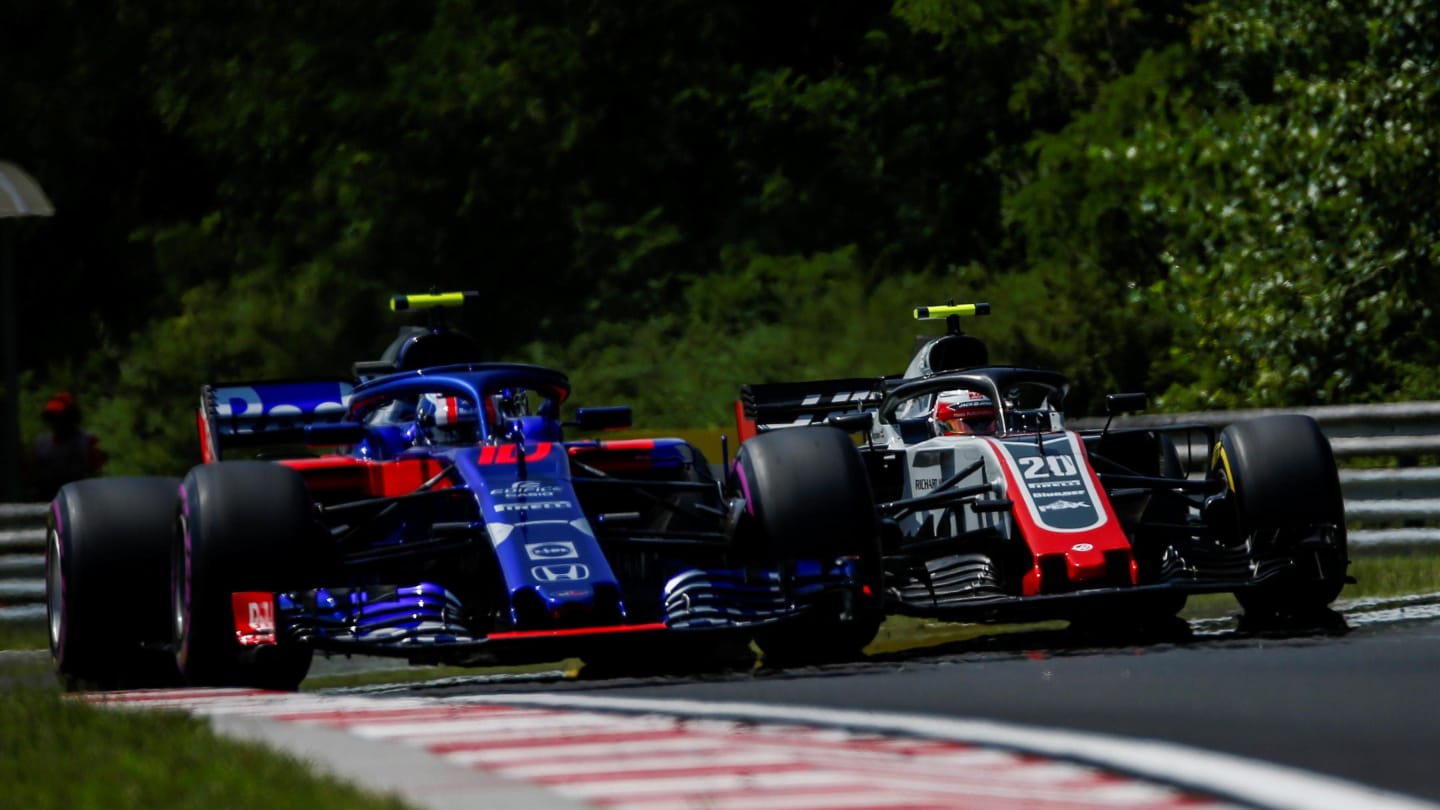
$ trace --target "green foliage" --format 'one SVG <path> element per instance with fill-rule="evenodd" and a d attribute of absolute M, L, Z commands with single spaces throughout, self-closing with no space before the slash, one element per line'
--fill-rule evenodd
<path fill-rule="evenodd" d="M 1173 162 L 1178 178 L 1205 199 L 1165 219 L 1174 237 L 1165 254 L 1173 272 L 1161 292 L 1190 302 L 1193 344 L 1177 348 L 1176 361 L 1196 371 L 1168 398 L 1178 405 L 1322 403 L 1434 397 L 1440 390 L 1431 372 L 1440 356 L 1429 322 L 1437 296 L 1434 269 L 1440 248 L 1435 152 L 1440 146 L 1440 56 L 1429 33 L 1440 18 L 1433 3 L 1397 2 L 1381 13 L 1332 5 L 1319 12 L 1307 4 L 1263 3 L 1216 7 L 1195 33 L 1201 59 L 1222 62 L 1214 92 L 1229 101 L 1225 112 L 1199 120 L 1189 163 Z M 1268 88 L 1243 67 L 1263 61 Z M 1142 202 L 1166 212 L 1166 194 Z"/>
<path fill-rule="evenodd" d="M 1440 237 L 1433 154 L 1440 141 L 1440 115 L 1436 115 L 1436 48 L 1423 32 L 1437 20 L 1434 8 L 1421 2 L 1398 3 L 1386 10 L 1280 2 L 1211 3 L 1198 8 L 1190 45 L 1146 55 L 1131 73 L 1104 86 L 1093 107 L 1056 135 L 1036 138 L 1038 181 L 1015 193 L 1007 210 L 1025 235 L 1030 260 L 1042 264 L 1067 251 L 1075 264 L 1103 266 L 1107 279 L 1122 280 L 1139 323 L 1165 310 L 1175 338 L 1146 352 L 1164 407 L 1182 409 L 1296 405 L 1436 396 L 1433 368 L 1440 352 L 1425 326 L 1437 295 L 1433 269 Z"/>
<path fill-rule="evenodd" d="M 117 364 L 115 386 L 89 421 L 112 457 L 109 474 L 158 473 L 181 474 L 200 459 L 194 420 L 202 383 L 344 374 L 355 359 L 378 355 L 380 348 L 356 350 L 375 341 L 374 315 L 387 297 L 316 262 L 279 281 L 259 271 L 237 275 L 227 283 L 211 282 L 195 288 L 183 295 L 178 313 L 158 320 L 128 351 L 111 359 Z M 334 333 L 318 343 L 313 332 L 316 302 L 325 302 L 326 324 Z"/>
<path fill-rule="evenodd" d="M 603 320 L 556 354 L 534 346 L 532 359 L 566 367 L 576 388 L 576 404 L 632 404 L 639 424 L 676 427 L 726 427 L 734 424 L 733 404 L 741 383 L 898 373 L 909 358 L 910 309 L 920 302 L 947 298 L 945 286 L 922 274 L 895 275 L 876 287 L 866 283 L 853 246 L 838 251 L 810 256 L 773 256 L 734 251 L 721 258 L 727 270 L 693 280 L 680 307 L 652 313 L 644 322 Z"/>
<path fill-rule="evenodd" d="M 1169 409 L 1440 397 L 1432 319 L 1440 227 L 1436 177 L 1436 10 L 1418 0 L 1392 0 L 1375 6 L 1219 0 L 1189 6 L 1143 0 L 992 4 L 958 0 L 756 8 L 744 3 L 646 0 L 616 5 L 375 1 L 359 15 L 346 3 L 258 0 L 240 8 L 181 0 L 104 8 L 22 0 L 27 32 L 0 31 L 0 100 L 17 124 L 0 132 L 0 155 L 25 165 L 49 191 L 61 215 L 18 230 L 21 353 L 27 415 L 52 388 L 78 388 L 119 472 L 183 470 L 195 457 L 190 414 L 202 381 L 344 372 L 354 360 L 376 357 L 399 323 L 379 314 L 386 294 L 432 287 L 482 290 L 486 305 L 460 323 L 500 358 L 550 361 L 573 373 L 580 401 L 632 400 L 646 422 L 723 425 L 740 382 L 896 372 L 911 344 L 910 307 L 951 298 L 992 301 L 996 315 L 974 325 L 998 361 L 1053 366 L 1075 377 L 1071 408 L 1092 412 L 1104 392 L 1151 389 Z"/>

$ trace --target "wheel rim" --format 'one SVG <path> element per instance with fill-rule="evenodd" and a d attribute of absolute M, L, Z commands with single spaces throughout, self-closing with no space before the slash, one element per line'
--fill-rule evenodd
<path fill-rule="evenodd" d="M 49 638 L 52 654 L 59 654 L 63 640 L 64 620 L 64 580 L 61 568 L 60 545 L 58 532 L 52 526 L 47 533 L 46 580 L 47 597 L 46 601 Z"/>

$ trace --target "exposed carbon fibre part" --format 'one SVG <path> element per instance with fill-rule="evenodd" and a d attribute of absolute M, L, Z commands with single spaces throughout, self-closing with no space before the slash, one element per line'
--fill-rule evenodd
<path fill-rule="evenodd" d="M 1173 545 L 1166 547 L 1162 555 L 1160 565 L 1159 578 L 1163 581 L 1186 575 L 1186 562 Z"/>
<path fill-rule="evenodd" d="M 692 569 L 676 575 L 666 582 L 663 593 L 664 622 L 673 629 L 760 624 L 791 615 L 821 600 L 826 594 L 854 589 L 859 578 L 854 559 L 843 558 L 831 563 L 804 561 L 788 564 L 783 569 Z"/>
<path fill-rule="evenodd" d="M 1221 579 L 1245 582 L 1261 572 L 1256 569 L 1249 543 L 1236 546 L 1226 546 L 1214 541 L 1199 541 L 1187 546 L 1182 554 L 1173 546 L 1167 549 L 1162 560 L 1162 580 L 1202 579 L 1206 580 Z"/>
<path fill-rule="evenodd" d="M 975 602 L 1004 595 L 999 574 L 989 554 L 967 553 L 926 560 L 923 572 L 917 570 L 900 589 L 900 598 L 908 603 L 936 606 Z"/>

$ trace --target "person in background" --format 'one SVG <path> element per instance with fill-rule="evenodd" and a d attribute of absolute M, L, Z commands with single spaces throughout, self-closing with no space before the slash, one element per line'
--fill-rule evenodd
<path fill-rule="evenodd" d="M 107 458 L 96 437 L 81 427 L 81 413 L 74 395 L 67 391 L 60 391 L 47 401 L 42 412 L 42 419 L 46 426 L 46 431 L 37 436 L 29 446 L 24 463 L 24 479 L 26 494 L 30 500 L 49 501 L 63 485 L 69 482 L 100 475 Z"/>

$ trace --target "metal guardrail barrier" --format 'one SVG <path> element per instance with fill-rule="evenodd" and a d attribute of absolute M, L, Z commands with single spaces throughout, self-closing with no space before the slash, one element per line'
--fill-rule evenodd
<path fill-rule="evenodd" d="M 45 618 L 44 549 L 46 534 L 45 524 L 49 504 L 0 504 L 0 622 Z"/>
<path fill-rule="evenodd" d="M 1225 411 L 1170 414 L 1147 414 L 1117 417 L 1114 426 L 1161 428 L 1194 423 L 1220 429 L 1233 422 L 1273 413 L 1302 413 L 1316 418 L 1342 465 L 1341 477 L 1352 544 L 1365 546 L 1400 543 L 1440 543 L 1440 466 L 1417 466 L 1423 461 L 1440 457 L 1440 402 L 1414 402 L 1355 406 L 1338 406 L 1296 409 Z M 0 622 L 44 618 L 44 551 L 47 504 L 0 504 Z M 1204 469 L 1211 449 L 1205 442 L 1181 443 L 1182 456 L 1192 467 Z M 1390 459 L 1395 466 L 1372 468 L 1350 466 L 1359 458 Z M 1068 420 L 1071 428 L 1103 427 L 1103 417 Z"/>
<path fill-rule="evenodd" d="M 1163 428 L 1184 425 L 1205 425 L 1219 431 L 1230 423 L 1272 414 L 1297 413 L 1314 417 L 1329 441 L 1341 468 L 1340 475 L 1351 545 L 1373 545 L 1391 543 L 1440 543 L 1440 466 L 1420 466 L 1425 461 L 1432 465 L 1440 455 L 1440 401 L 1411 402 L 1300 408 L 1127 415 L 1114 418 L 1114 426 Z M 1210 448 L 1203 443 L 1187 443 L 1177 437 L 1182 459 L 1192 471 L 1208 466 Z M 1104 417 L 1070 420 L 1069 427 L 1102 428 Z M 1355 466 L 1360 459 L 1373 459 L 1388 466 L 1372 467 Z"/>

